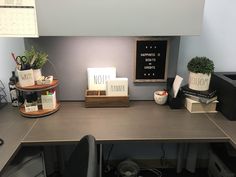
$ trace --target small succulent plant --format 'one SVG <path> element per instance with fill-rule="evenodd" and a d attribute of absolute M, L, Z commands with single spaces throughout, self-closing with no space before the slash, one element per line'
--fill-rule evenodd
<path fill-rule="evenodd" d="M 192 58 L 189 62 L 187 66 L 188 70 L 191 72 L 197 73 L 208 74 L 208 75 L 211 74 L 214 70 L 214 65 L 213 61 L 206 57 L 201 57 L 195 56 L 197 57 Z"/>

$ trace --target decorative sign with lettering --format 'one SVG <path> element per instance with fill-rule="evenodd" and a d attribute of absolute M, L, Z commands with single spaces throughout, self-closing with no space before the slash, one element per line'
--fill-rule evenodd
<path fill-rule="evenodd" d="M 107 80 L 106 83 L 106 95 L 109 96 L 128 96 L 128 78 L 117 78 L 115 79 Z"/>
<path fill-rule="evenodd" d="M 106 90 L 106 81 L 110 79 L 115 79 L 116 77 L 116 68 L 112 67 L 107 67 L 105 68 L 87 68 L 88 78 L 88 90 Z"/>
<path fill-rule="evenodd" d="M 19 79 L 20 86 L 23 87 L 31 86 L 35 85 L 34 77 L 33 72 L 33 70 L 31 69 L 27 70 L 17 70 Z"/>
<path fill-rule="evenodd" d="M 42 104 L 42 108 L 45 109 L 55 109 L 56 107 L 56 92 L 55 92 L 51 95 L 41 95 Z"/>
<path fill-rule="evenodd" d="M 166 81 L 167 77 L 166 72 L 167 74 L 167 66 L 168 46 L 168 40 L 138 40 L 136 46 L 136 59 L 135 82 L 162 82 Z"/>

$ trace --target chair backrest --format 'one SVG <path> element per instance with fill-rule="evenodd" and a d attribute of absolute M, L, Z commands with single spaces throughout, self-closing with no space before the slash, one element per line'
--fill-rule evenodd
<path fill-rule="evenodd" d="M 69 159 L 68 164 L 66 168 L 66 177 L 96 177 L 97 175 L 97 155 L 96 142 L 95 138 L 91 135 L 85 135 L 80 141 L 73 152 L 72 153 Z"/>

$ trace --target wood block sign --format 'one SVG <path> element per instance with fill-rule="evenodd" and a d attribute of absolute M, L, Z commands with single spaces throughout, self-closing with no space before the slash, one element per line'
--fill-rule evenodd
<path fill-rule="evenodd" d="M 168 44 L 168 40 L 137 40 L 136 47 L 136 56 L 135 77 L 135 82 L 165 82 L 167 78 L 167 74 Z"/>
<path fill-rule="evenodd" d="M 31 86 L 35 85 L 34 75 L 33 74 L 33 70 L 31 69 L 27 70 L 17 70 L 19 79 L 19 83 L 21 87 L 24 87 Z"/>
<path fill-rule="evenodd" d="M 116 68 L 114 67 L 106 67 L 104 68 L 87 68 L 88 80 L 88 90 L 106 90 L 106 81 L 111 79 L 115 79 L 116 77 Z"/>
<path fill-rule="evenodd" d="M 41 95 L 42 104 L 42 108 L 45 109 L 55 109 L 56 107 L 56 92 L 55 92 L 51 95 Z"/>
<path fill-rule="evenodd" d="M 117 78 L 115 79 L 107 80 L 106 83 L 106 95 L 109 96 L 128 96 L 128 78 Z"/>

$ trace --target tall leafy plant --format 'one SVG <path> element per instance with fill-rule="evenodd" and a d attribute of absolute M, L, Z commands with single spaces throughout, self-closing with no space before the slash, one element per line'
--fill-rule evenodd
<path fill-rule="evenodd" d="M 45 64 L 48 60 L 48 54 L 44 53 L 46 52 L 36 51 L 37 50 L 33 47 L 32 46 L 30 50 L 26 50 L 25 53 L 26 58 L 30 60 L 31 68 L 34 69 L 41 69 Z"/>

